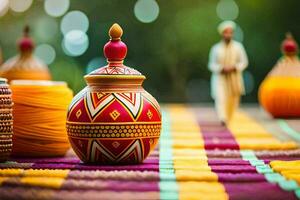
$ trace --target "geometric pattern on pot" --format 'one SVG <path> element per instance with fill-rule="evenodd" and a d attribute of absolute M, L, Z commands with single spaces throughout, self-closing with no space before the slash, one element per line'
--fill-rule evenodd
<path fill-rule="evenodd" d="M 157 111 L 160 111 L 160 107 L 158 103 L 154 97 L 149 93 L 146 91 L 143 92 L 143 97 L 145 98 L 150 102 L 152 103 L 150 104 L 154 104 L 153 105 Z"/>
<path fill-rule="evenodd" d="M 114 164 L 119 163 L 141 163 L 155 147 L 159 139 L 159 135 L 158 137 L 144 138 L 126 138 L 119 140 L 115 138 L 108 139 L 88 138 L 73 137 L 69 137 L 69 140 L 73 149 L 82 161 L 90 163 Z"/>
<path fill-rule="evenodd" d="M 96 74 L 101 74 L 118 75 L 118 74 L 125 75 L 141 75 L 141 73 L 134 69 L 126 66 L 127 67 L 121 66 L 123 67 L 113 66 L 105 66 L 100 68 L 95 70 L 96 71 L 91 72 L 91 75 Z"/>
<path fill-rule="evenodd" d="M 94 119 L 97 115 L 102 110 L 108 105 L 115 99 L 119 100 L 119 102 L 125 106 L 130 112 L 134 118 L 136 118 L 140 110 L 141 106 L 141 93 L 88 93 L 85 98 L 89 113 L 91 118 Z"/>
<path fill-rule="evenodd" d="M 73 122 L 71 121 L 77 122 L 79 118 L 84 119 L 82 122 L 103 122 L 113 118 L 113 122 L 124 122 L 145 121 L 160 121 L 160 109 L 158 104 L 154 98 L 150 94 L 146 92 L 111 93 L 91 92 L 87 89 L 83 89 L 85 90 L 80 92 L 81 98 L 75 98 L 78 96 L 76 95 L 69 108 L 68 121 Z M 100 116 L 102 116 L 100 120 L 99 119 Z"/>
<path fill-rule="evenodd" d="M 94 118 L 101 110 L 105 108 L 105 106 L 109 104 L 114 98 L 113 96 L 109 94 L 95 93 L 87 93 L 85 96 L 85 101 L 88 108 L 89 109 L 87 109 L 89 113 L 91 118 L 94 119 Z"/>
<path fill-rule="evenodd" d="M 142 145 L 139 139 L 135 140 L 128 140 L 128 142 L 127 147 L 121 147 L 122 151 L 116 151 L 119 147 L 121 145 L 119 141 L 115 141 L 111 143 L 112 147 L 108 146 L 105 142 L 106 141 L 93 140 L 91 146 L 91 151 L 90 160 L 93 162 L 100 162 L 97 159 L 105 157 L 108 161 L 108 162 L 115 163 L 119 163 L 126 162 L 127 159 L 131 157 L 131 160 L 136 162 L 138 163 L 143 161 L 143 152 Z M 114 148 L 111 151 L 110 148 Z"/>
<path fill-rule="evenodd" d="M 82 97 L 83 96 L 90 90 L 88 89 L 90 88 L 86 87 L 84 88 L 78 93 L 74 96 L 69 106 L 68 111 L 70 111 L 77 102 L 78 104 L 79 99 L 80 101 Z"/>
<path fill-rule="evenodd" d="M 141 106 L 141 93 L 114 93 L 113 95 L 119 100 L 123 103 L 124 107 L 125 105 L 134 117 L 135 118 L 136 118 L 140 110 Z"/>

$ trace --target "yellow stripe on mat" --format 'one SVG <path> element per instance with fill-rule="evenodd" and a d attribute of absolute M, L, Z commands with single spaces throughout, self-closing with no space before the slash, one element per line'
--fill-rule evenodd
<path fill-rule="evenodd" d="M 24 177 L 19 179 L 22 184 L 33 186 L 44 187 L 57 189 L 61 188 L 62 185 L 65 180 L 64 178 L 52 177 L 51 178 L 45 177 Z"/>
<path fill-rule="evenodd" d="M 50 188 L 59 189 L 62 185 L 70 170 L 49 170 L 29 169 L 0 169 L 0 184 L 12 177 L 20 177 L 19 181 L 23 184 L 31 186 L 47 187 Z"/>
<path fill-rule="evenodd" d="M 272 161 L 270 162 L 270 166 L 271 166 L 273 170 L 279 173 L 285 177 L 285 178 L 289 180 L 293 180 L 300 184 L 300 160 L 296 160 L 294 161 Z"/>
<path fill-rule="evenodd" d="M 24 170 L 22 169 L 0 169 L 0 177 L 13 176 L 22 176 Z"/>
<path fill-rule="evenodd" d="M 53 177 L 62 178 L 66 178 L 70 170 L 57 169 L 53 170 L 49 170 L 45 169 L 41 170 L 37 169 L 31 169 L 27 170 L 24 170 L 24 176 L 26 177 L 30 176 L 39 177 Z"/>
<path fill-rule="evenodd" d="M 236 112 L 233 118 L 228 127 L 231 132 L 239 145 L 240 149 L 244 150 L 248 149 L 253 150 L 278 150 L 297 149 L 297 144 L 292 141 L 286 141 L 288 142 L 281 141 L 275 137 L 269 132 L 261 125 L 252 118 L 243 112 L 239 111 L 240 112 Z"/>
<path fill-rule="evenodd" d="M 173 140 L 173 146 L 172 150 L 174 162 L 174 167 L 177 183 L 179 186 L 179 199 L 186 199 L 191 200 L 195 199 L 224 200 L 228 200 L 228 196 L 222 183 L 219 184 L 217 174 L 213 172 L 208 164 L 206 153 L 204 147 L 204 142 L 202 137 L 200 128 L 193 113 L 184 106 L 180 105 L 167 106 L 169 113 L 171 125 L 170 129 Z"/>
<path fill-rule="evenodd" d="M 41 169 L 43 170 L 37 169 L 0 169 L 0 177 L 14 176 L 14 177 L 18 176 L 19 177 L 53 177 L 62 178 L 66 178 L 70 170 L 68 169 L 60 170 L 62 169 Z"/>

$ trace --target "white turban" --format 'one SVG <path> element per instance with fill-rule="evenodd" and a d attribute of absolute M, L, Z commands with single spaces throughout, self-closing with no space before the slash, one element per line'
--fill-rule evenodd
<path fill-rule="evenodd" d="M 236 23 L 232 21 L 223 21 L 223 22 L 219 24 L 218 29 L 219 34 L 222 34 L 224 30 L 228 29 L 226 28 L 231 28 L 233 31 L 236 27 Z"/>

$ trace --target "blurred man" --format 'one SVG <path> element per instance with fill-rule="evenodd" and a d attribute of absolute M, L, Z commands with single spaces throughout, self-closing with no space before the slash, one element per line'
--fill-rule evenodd
<path fill-rule="evenodd" d="M 211 83 L 212 89 L 212 96 L 215 100 L 215 104 L 218 116 L 224 126 L 230 121 L 234 112 L 239 106 L 240 97 L 244 92 L 244 86 L 243 82 L 242 71 L 247 67 L 248 63 L 248 59 L 244 48 L 242 44 L 234 40 L 233 39 L 234 31 L 236 26 L 234 22 L 230 21 L 224 21 L 218 26 L 218 30 L 222 38 L 222 40 L 211 48 L 209 59 L 208 67 L 212 73 Z"/>

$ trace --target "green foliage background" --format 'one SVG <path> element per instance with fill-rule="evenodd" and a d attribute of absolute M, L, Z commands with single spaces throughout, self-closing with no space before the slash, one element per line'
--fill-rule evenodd
<path fill-rule="evenodd" d="M 85 84 L 83 77 L 87 63 L 96 56 L 103 56 L 102 50 L 103 46 L 108 40 L 107 32 L 110 26 L 115 22 L 119 23 L 124 29 L 123 41 L 128 45 L 128 54 L 125 64 L 137 69 L 147 76 L 144 87 L 162 102 L 211 102 L 208 82 L 210 78 L 210 73 L 207 69 L 208 52 L 211 46 L 219 40 L 219 36 L 216 30 L 217 26 L 221 21 L 216 14 L 217 0 L 158 0 L 160 11 L 158 19 L 151 24 L 143 24 L 135 18 L 133 10 L 135 1 L 131 0 L 91 0 L 87 1 L 79 0 L 71 0 L 71 6 L 69 10 L 80 10 L 86 13 L 90 21 L 89 33 L 90 45 L 86 53 L 78 57 L 69 57 L 64 54 L 61 47 L 63 35 L 59 32 L 47 42 L 38 37 L 35 31 L 37 20 L 41 17 L 50 18 L 43 9 L 43 0 L 36 0 L 27 12 L 20 14 L 9 13 L 0 19 L 0 42 L 6 59 L 16 54 L 15 40 L 20 37 L 24 25 L 29 24 L 33 30 L 33 35 L 37 44 L 46 42 L 55 47 L 57 55 L 55 62 L 49 66 L 55 80 L 63 80 L 68 82 L 70 87 L 77 93 Z M 296 39 L 300 37 L 300 16 L 299 11 L 300 1 L 294 0 L 235 0 L 239 7 L 239 16 L 236 21 L 244 32 L 244 43 L 250 62 L 248 70 L 254 77 L 255 89 L 243 98 L 245 102 L 256 102 L 258 86 L 265 76 L 281 55 L 279 46 L 284 37 L 286 31 L 291 31 Z M 54 18 L 59 25 L 62 18 Z"/>

